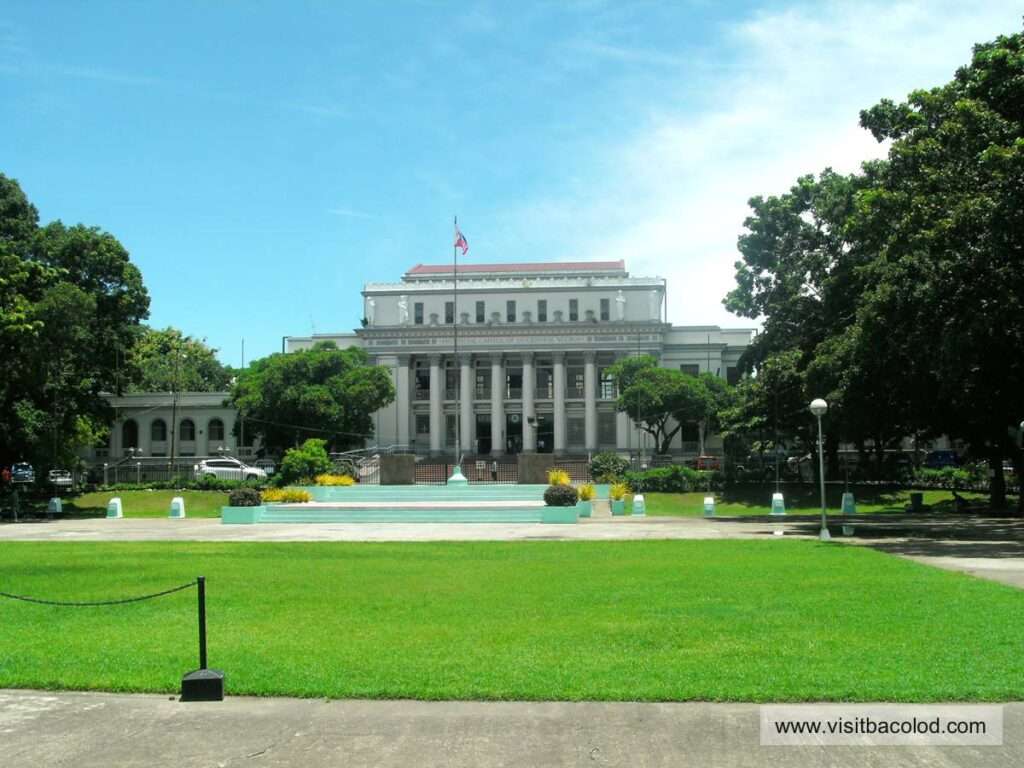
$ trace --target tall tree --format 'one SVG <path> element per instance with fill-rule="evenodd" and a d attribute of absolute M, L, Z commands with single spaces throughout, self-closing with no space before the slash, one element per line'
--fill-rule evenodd
<path fill-rule="evenodd" d="M 287 354 L 275 354 L 255 361 L 239 375 L 231 391 L 231 399 L 250 429 L 260 436 L 265 447 L 278 453 L 311 437 L 326 439 L 331 449 L 342 450 L 358 446 L 373 437 L 373 413 L 394 401 L 395 391 L 386 368 L 370 365 L 366 351 L 353 347 L 341 351 L 331 342 L 321 342 L 311 349 Z"/>
<path fill-rule="evenodd" d="M 38 228 L 38 215 L 16 181 L 0 174 L 0 347 L 4 361 L 4 375 L 0 380 L 0 463 L 24 459 L 43 465 L 71 462 L 81 441 L 101 434 L 110 414 L 102 393 L 115 383 L 115 351 L 128 347 L 148 309 L 148 297 L 137 268 L 130 261 L 128 253 L 111 234 L 80 225 L 68 228 L 58 222 Z"/>
<path fill-rule="evenodd" d="M 1016 426 L 1024 415 L 1020 394 L 1024 389 L 1024 222 L 1024 35 L 1017 33 L 975 47 L 971 64 L 958 70 L 953 80 L 942 87 L 913 92 L 903 104 L 884 100 L 861 115 L 862 124 L 880 141 L 891 141 L 887 166 L 879 186 L 861 199 L 855 224 L 858 233 L 879 255 L 867 271 L 872 285 L 864 295 L 857 323 L 870 346 L 887 335 L 900 338 L 902 363 L 893 380 L 918 393 L 912 414 L 918 428 L 963 438 L 975 453 L 988 459 L 993 473 L 992 505 L 1005 506 L 1002 458 L 1010 455 L 1021 472 L 1022 456 L 1016 441 Z"/>
<path fill-rule="evenodd" d="M 142 392 L 155 391 L 159 392 L 180 391 L 209 392 L 226 391 L 231 384 L 232 374 L 217 358 L 217 350 L 211 348 L 202 341 L 183 334 L 180 330 L 171 327 L 161 330 L 144 327 L 126 356 L 128 385 L 128 391 Z"/>

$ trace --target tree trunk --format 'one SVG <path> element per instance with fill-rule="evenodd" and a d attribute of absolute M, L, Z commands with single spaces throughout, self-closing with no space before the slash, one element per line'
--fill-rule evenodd
<path fill-rule="evenodd" d="M 990 456 L 988 460 L 990 472 L 990 507 L 993 511 L 1006 509 L 1006 491 L 1005 478 L 1002 466 L 1002 458 L 998 455 Z"/>

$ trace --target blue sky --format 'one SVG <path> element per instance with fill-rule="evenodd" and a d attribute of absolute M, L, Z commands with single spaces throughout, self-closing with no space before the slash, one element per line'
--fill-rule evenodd
<path fill-rule="evenodd" d="M 606 3 L 81 2 L 8 1 L 0 5 L 0 172 L 18 179 L 45 221 L 85 222 L 115 233 L 140 266 L 151 295 L 151 325 L 179 327 L 218 348 L 224 362 L 238 365 L 243 336 L 248 359 L 280 349 L 281 336 L 352 329 L 363 313 L 359 292 L 364 282 L 396 280 L 409 266 L 451 258 L 451 216 L 458 213 L 474 262 L 624 258 L 633 273 L 669 278 L 669 319 L 676 323 L 750 325 L 726 313 L 719 302 L 731 285 L 736 242 L 750 195 L 783 192 L 797 176 L 831 166 L 847 172 L 884 150 L 856 126 L 858 109 L 948 80 L 969 57 L 972 43 L 1021 30 L 1020 2 Z"/>

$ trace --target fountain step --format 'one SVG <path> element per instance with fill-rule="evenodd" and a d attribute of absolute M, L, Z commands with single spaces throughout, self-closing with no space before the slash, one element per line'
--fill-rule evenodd
<path fill-rule="evenodd" d="M 301 504 L 301 508 L 285 508 L 270 505 L 260 519 L 260 523 L 380 523 L 388 522 L 409 523 L 530 523 L 541 522 L 543 506 L 441 507 L 404 507 L 393 505 L 378 507 L 343 507 L 333 506 L 313 507 Z"/>

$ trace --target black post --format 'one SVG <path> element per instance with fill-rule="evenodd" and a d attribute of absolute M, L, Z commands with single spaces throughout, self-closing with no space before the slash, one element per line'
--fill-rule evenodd
<path fill-rule="evenodd" d="M 200 669 L 207 670 L 207 648 L 206 625 L 205 592 L 205 577 L 199 576 L 197 580 L 198 623 L 199 635 L 199 663 Z"/>
<path fill-rule="evenodd" d="M 205 577 L 199 576 L 196 581 L 197 591 L 198 624 L 199 638 L 199 660 L 200 668 L 183 676 L 181 691 L 181 701 L 221 701 L 224 697 L 224 672 L 207 668 L 207 648 L 206 625 L 205 596 Z"/>

